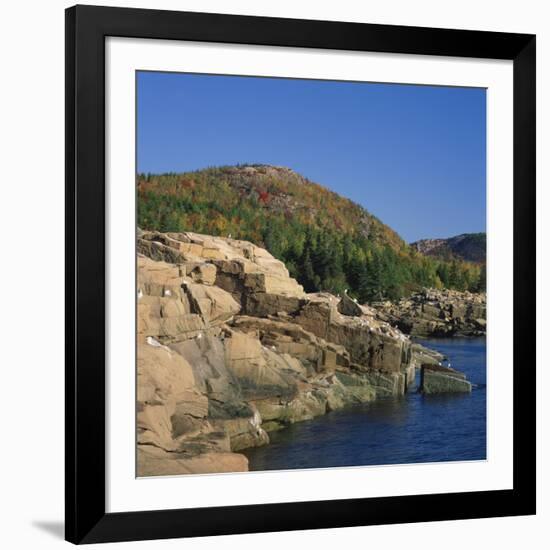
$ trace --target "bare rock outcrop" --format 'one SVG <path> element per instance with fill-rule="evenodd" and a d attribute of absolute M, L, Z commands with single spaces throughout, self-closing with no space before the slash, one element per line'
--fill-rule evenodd
<path fill-rule="evenodd" d="M 486 334 L 486 293 L 477 294 L 466 291 L 425 289 L 407 298 L 403 299 L 396 303 L 386 302 L 374 304 L 379 318 L 399 327 L 401 331 L 412 336 L 429 337 L 462 336 L 481 336 Z"/>
<path fill-rule="evenodd" d="M 364 310 L 361 305 L 357 303 L 357 300 L 349 297 L 346 291 L 341 298 L 339 302 L 337 307 L 339 312 L 345 315 L 350 316 L 363 316 Z"/>
<path fill-rule="evenodd" d="M 412 383 L 420 352 L 414 353 L 411 341 L 401 331 L 382 319 L 379 311 L 358 304 L 346 296 L 339 298 L 326 293 L 308 294 L 289 274 L 285 266 L 263 249 L 244 241 L 187 233 L 164 233 L 140 231 L 138 235 L 137 289 L 138 441 L 138 475 L 154 475 L 247 470 L 247 461 L 239 450 L 269 443 L 269 432 L 356 403 L 368 402 L 379 396 L 401 396 Z"/>
<path fill-rule="evenodd" d="M 468 381 L 463 373 L 452 368 L 439 365 L 428 364 L 422 366 L 421 371 L 420 391 L 425 394 L 458 393 L 468 393 L 472 391 L 472 384 Z"/>
<path fill-rule="evenodd" d="M 341 314 L 338 308 L 339 299 L 327 293 L 308 294 L 308 301 L 293 320 L 312 333 L 329 341 L 344 346 L 349 353 L 351 361 L 373 381 L 381 394 L 401 395 L 406 391 L 407 379 L 409 379 L 414 368 L 411 352 L 411 342 L 402 332 L 376 317 L 376 311 L 366 306 L 361 306 L 361 315 L 352 316 Z"/>

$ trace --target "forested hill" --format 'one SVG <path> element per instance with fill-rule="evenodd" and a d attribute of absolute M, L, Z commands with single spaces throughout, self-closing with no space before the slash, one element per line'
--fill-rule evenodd
<path fill-rule="evenodd" d="M 398 234 L 359 205 L 300 175 L 288 168 L 265 165 L 241 165 L 211 168 L 181 174 L 171 173 L 158 175 L 140 174 L 137 179 L 138 205 L 138 223 L 143 229 L 164 231 L 191 231 L 246 240 L 267 248 L 272 254 L 285 262 L 291 274 L 309 291 L 327 290 L 337 294 L 349 288 L 349 294 L 364 302 L 385 298 L 396 299 L 424 286 L 475 290 L 484 288 L 484 277 L 480 266 L 455 259 L 447 261 L 426 257 L 405 243 Z"/>
<path fill-rule="evenodd" d="M 445 239 L 425 239 L 414 242 L 410 245 L 421 253 L 430 256 L 442 259 L 451 260 L 455 258 L 471 262 L 485 263 L 486 259 L 486 233 L 471 233 L 459 235 Z"/>

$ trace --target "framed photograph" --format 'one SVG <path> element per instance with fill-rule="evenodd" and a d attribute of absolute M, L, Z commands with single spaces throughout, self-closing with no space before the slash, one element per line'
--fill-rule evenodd
<path fill-rule="evenodd" d="M 86 6 L 66 10 L 66 538 L 73 544 L 535 514 L 535 39 L 534 35 Z"/>

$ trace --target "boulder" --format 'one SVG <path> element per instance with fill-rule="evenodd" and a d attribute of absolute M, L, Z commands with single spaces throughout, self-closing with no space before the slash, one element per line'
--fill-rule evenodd
<path fill-rule="evenodd" d="M 409 298 L 400 300 L 396 303 L 386 302 L 379 303 L 374 305 L 380 319 L 396 325 L 404 332 L 413 336 L 426 337 L 473 336 L 481 336 L 486 334 L 486 293 L 478 294 L 453 290 L 424 289 L 420 292 L 414 294 Z"/>
<path fill-rule="evenodd" d="M 468 381 L 463 373 L 451 368 L 438 365 L 429 364 L 421 366 L 421 374 L 420 391 L 425 394 L 456 393 L 464 393 L 471 392 L 472 388 L 472 384 Z"/>
<path fill-rule="evenodd" d="M 351 316 L 360 316 L 364 313 L 362 308 L 356 301 L 352 299 L 345 292 L 337 306 L 339 312 L 344 315 Z"/>

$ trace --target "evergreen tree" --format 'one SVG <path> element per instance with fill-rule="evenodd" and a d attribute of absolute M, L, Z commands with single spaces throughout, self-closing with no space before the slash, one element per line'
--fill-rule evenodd
<path fill-rule="evenodd" d="M 382 262 L 378 253 L 374 252 L 370 258 L 368 258 L 361 273 L 360 278 L 358 291 L 360 301 L 364 303 L 379 300 L 383 298 Z"/>
<path fill-rule="evenodd" d="M 449 268 L 448 264 L 444 263 L 440 263 L 442 264 L 439 264 L 437 270 L 437 274 L 444 287 L 448 287 L 450 283 L 450 277 Z"/>
<path fill-rule="evenodd" d="M 484 263 L 481 267 L 478 279 L 475 287 L 475 291 L 478 292 L 485 292 L 486 290 L 486 266 Z"/>
<path fill-rule="evenodd" d="M 314 292 L 318 290 L 318 277 L 315 272 L 309 249 L 306 247 L 304 254 L 301 267 L 302 275 L 300 279 L 303 285 L 306 292 Z"/>
<path fill-rule="evenodd" d="M 456 288 L 459 283 L 459 276 L 458 267 L 456 261 L 452 261 L 451 264 L 449 272 L 448 281 L 448 286 L 452 288 Z"/>

